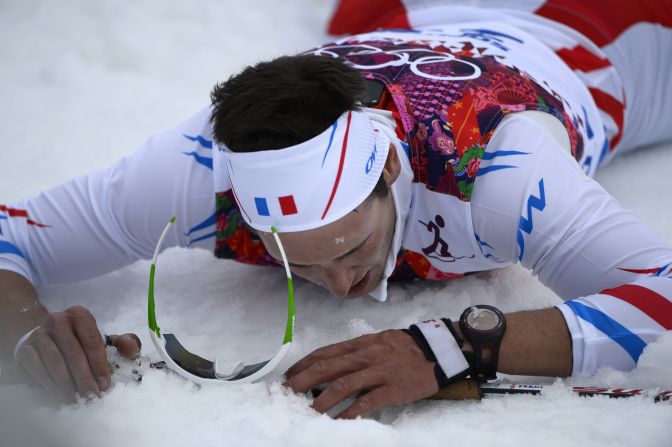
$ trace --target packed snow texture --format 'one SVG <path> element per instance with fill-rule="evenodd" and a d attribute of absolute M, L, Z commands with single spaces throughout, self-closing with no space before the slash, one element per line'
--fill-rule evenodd
<path fill-rule="evenodd" d="M 340 300 L 310 283 L 296 281 L 297 328 L 294 348 L 276 371 L 260 383 L 199 388 L 173 375 L 149 369 L 139 385 L 132 381 L 126 364 L 113 377 L 113 386 L 102 399 L 68 405 L 50 405 L 35 386 L 17 385 L 0 387 L 0 445 L 109 446 L 274 445 L 369 446 L 522 445 L 670 446 L 672 406 L 637 397 L 628 399 L 580 398 L 570 393 L 569 384 L 672 389 L 672 333 L 647 348 L 634 372 L 601 371 L 595 377 L 557 381 L 545 396 L 490 398 L 480 402 L 427 401 L 384 410 L 370 418 L 350 421 L 334 420 L 311 410 L 309 397 L 291 394 L 280 386 L 283 370 L 318 346 L 389 328 L 401 328 L 426 317 L 444 316 L 455 318 L 470 303 L 494 304 L 506 312 L 547 307 L 560 300 L 521 267 L 516 266 L 442 284 L 392 285 L 389 301 L 381 304 L 371 299 Z M 306 0 L 201 1 L 143 0 L 126 4 L 110 0 L 71 0 L 60 2 L 35 0 L 0 3 L 0 111 L 0 202 L 8 203 L 94 169 L 102 169 L 130 152 L 152 133 L 173 126 L 208 103 L 210 87 L 249 64 L 283 54 L 291 54 L 327 40 L 324 29 L 333 4 Z M 282 340 L 287 298 L 283 271 L 216 261 L 210 252 L 171 248 L 161 257 L 157 280 L 157 314 L 161 327 L 176 332 L 190 349 L 228 362 L 261 360 L 272 354 Z M 143 341 L 145 359 L 160 360 L 147 334 L 146 303 L 149 262 L 143 261 L 116 272 L 76 284 L 41 287 L 38 293 L 53 312 L 81 303 L 91 309 L 104 333 L 136 332 Z M 596 177 L 626 207 L 638 212 L 667 243 L 672 243 L 671 177 L 672 143 L 623 155 Z M 553 379 L 501 377 L 521 382 L 554 383 Z"/>

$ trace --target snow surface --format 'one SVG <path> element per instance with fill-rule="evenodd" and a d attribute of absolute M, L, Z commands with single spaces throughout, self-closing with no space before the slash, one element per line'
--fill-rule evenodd
<path fill-rule="evenodd" d="M 128 364 L 113 376 L 113 387 L 101 400 L 54 407 L 43 399 L 38 389 L 23 385 L 0 387 L 0 446 L 36 445 L 91 446 L 292 445 L 443 446 L 452 444 L 514 446 L 528 445 L 671 446 L 672 405 L 642 399 L 579 398 L 568 391 L 571 384 L 672 389 L 672 333 L 646 348 L 638 367 L 632 372 L 602 371 L 593 378 L 558 381 L 547 395 L 487 399 L 481 402 L 420 402 L 400 408 L 389 408 L 369 419 L 338 421 L 310 410 L 310 399 L 288 393 L 279 385 L 283 369 L 317 347 L 374 331 L 405 326 L 420 319 L 437 315 L 456 317 L 469 303 L 495 304 L 505 311 L 539 308 L 560 302 L 558 298 L 519 266 L 447 283 L 393 286 L 387 304 L 368 299 L 342 301 L 309 283 L 297 282 L 297 344 L 273 375 L 258 384 L 198 388 L 174 376 L 150 370 L 139 386 L 128 379 Z M 28 1 L 0 3 L 0 118 L 0 202 L 7 203 L 108 164 L 129 153 L 155 131 L 173 126 L 207 103 L 211 85 L 251 63 L 308 48 L 327 39 L 323 31 L 333 4 L 306 0 L 201 1 L 141 0 L 126 4 L 111 0 Z M 283 335 L 286 300 L 283 272 L 214 261 L 209 252 L 170 249 L 162 257 L 157 280 L 158 316 L 161 326 L 179 334 L 189 348 L 225 359 L 252 361 L 268 357 L 278 347 Z M 118 272 L 76 284 L 40 288 L 39 293 L 46 305 L 55 312 L 80 303 L 91 309 L 105 333 L 138 332 L 144 344 L 144 355 L 158 361 L 146 329 L 146 292 L 149 263 L 141 261 Z M 600 172 L 597 179 L 626 206 L 638 212 L 667 242 L 672 243 L 671 191 L 672 144 L 641 150 L 620 158 Z M 521 382 L 552 383 L 553 379 L 511 377 Z"/>

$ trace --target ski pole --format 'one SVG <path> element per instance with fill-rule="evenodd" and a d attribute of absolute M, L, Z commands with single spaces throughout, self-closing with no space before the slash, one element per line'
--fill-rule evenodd
<path fill-rule="evenodd" d="M 480 383 L 476 380 L 472 379 L 463 379 L 452 384 L 440 390 L 434 395 L 429 398 L 435 400 L 479 400 L 488 395 L 526 394 L 541 395 L 546 385 L 507 383 L 496 382 L 490 383 Z M 672 397 L 672 390 L 652 391 L 654 390 L 598 387 L 585 387 L 575 386 L 570 390 L 581 396 L 590 396 L 601 395 L 608 396 L 612 398 L 636 396 L 640 395 L 653 397 L 655 402 L 664 401 L 669 401 Z"/>

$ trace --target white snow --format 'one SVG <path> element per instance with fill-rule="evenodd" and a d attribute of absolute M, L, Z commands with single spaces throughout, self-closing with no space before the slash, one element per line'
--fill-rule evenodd
<path fill-rule="evenodd" d="M 297 343 L 273 375 L 257 384 L 197 388 L 175 376 L 148 370 L 139 386 L 128 379 L 128 370 L 113 376 L 113 388 L 100 400 L 53 407 L 42 399 L 38 389 L 23 385 L 0 387 L 0 445 L 134 446 L 249 445 L 395 446 L 496 445 L 670 446 L 672 406 L 643 399 L 579 398 L 568 391 L 571 384 L 672 389 L 672 333 L 646 349 L 636 370 L 629 372 L 603 371 L 593 378 L 558 381 L 546 395 L 486 399 L 480 403 L 428 401 L 385 410 L 369 419 L 338 421 L 310 410 L 310 399 L 287 393 L 279 384 L 283 369 L 317 347 L 381 329 L 403 327 L 420 319 L 439 315 L 455 318 L 469 303 L 495 304 L 505 311 L 539 308 L 557 303 L 560 299 L 519 266 L 447 283 L 393 286 L 387 304 L 368 299 L 343 301 L 308 283 L 297 281 Z M 31 1 L 0 2 L 0 117 L 0 202 L 8 203 L 94 169 L 100 169 L 129 153 L 153 132 L 176 124 L 207 103 L 212 84 L 257 61 L 307 48 L 328 39 L 323 32 L 332 2 L 252 0 L 248 2 L 143 0 L 127 3 L 110 0 Z M 161 257 L 157 279 L 158 319 L 161 327 L 178 333 L 189 348 L 233 363 L 237 360 L 254 361 L 269 357 L 280 345 L 284 328 L 286 293 L 284 272 L 215 261 L 209 252 L 170 249 Z M 145 261 L 96 279 L 70 285 L 43 287 L 38 293 L 52 311 L 82 303 L 91 309 L 105 333 L 137 332 L 143 341 L 145 357 L 159 360 L 146 330 L 146 297 L 149 263 Z M 667 242 L 672 243 L 672 176 L 672 144 L 641 150 L 620 158 L 600 172 L 597 179 L 627 207 L 639 213 Z M 553 383 L 553 379 L 513 378 L 518 381 Z"/>

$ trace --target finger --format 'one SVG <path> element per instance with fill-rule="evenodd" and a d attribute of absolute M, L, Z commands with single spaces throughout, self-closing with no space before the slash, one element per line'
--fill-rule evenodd
<path fill-rule="evenodd" d="M 47 332 L 53 340 L 58 348 L 62 356 L 79 393 L 83 397 L 88 397 L 91 392 L 100 398 L 100 389 L 91 371 L 87 357 L 68 320 L 60 317 L 47 318 Z"/>
<path fill-rule="evenodd" d="M 350 373 L 367 368 L 372 365 L 378 364 L 384 360 L 380 355 L 386 352 L 382 345 L 371 343 L 353 352 L 326 359 L 319 360 L 295 375 L 288 376 L 285 385 L 297 392 L 305 392 L 314 388 L 318 385 L 329 382 Z"/>
<path fill-rule="evenodd" d="M 89 369 L 95 380 L 98 386 L 99 390 L 103 391 L 108 389 L 110 385 L 110 375 L 105 346 L 105 343 L 99 332 L 95 319 L 90 313 L 86 312 L 76 316 L 72 317 L 72 323 L 74 327 L 75 333 L 88 362 Z"/>
<path fill-rule="evenodd" d="M 35 346 L 40 356 L 42 363 L 45 367 L 53 381 L 59 390 L 71 399 L 73 398 L 76 392 L 76 387 L 65 362 L 58 348 L 54 342 L 47 334 L 44 333 L 36 339 Z"/>
<path fill-rule="evenodd" d="M 368 334 L 357 338 L 334 344 L 319 348 L 303 358 L 289 368 L 286 373 L 287 377 L 295 375 L 319 361 L 323 359 L 334 357 L 352 352 L 371 342 L 377 334 Z"/>
<path fill-rule="evenodd" d="M 392 387 L 388 386 L 381 386 L 362 395 L 346 409 L 336 416 L 337 419 L 353 419 L 359 417 L 365 417 L 374 412 L 388 405 L 396 405 L 396 402 L 393 397 L 394 396 Z"/>
<path fill-rule="evenodd" d="M 313 408 L 317 411 L 323 413 L 327 411 L 349 397 L 370 389 L 378 387 L 384 383 L 384 375 L 376 371 L 372 368 L 368 368 L 338 378 L 331 383 L 313 402 Z"/>
<path fill-rule="evenodd" d="M 120 355 L 128 359 L 134 359 L 138 357 L 140 353 L 142 344 L 138 336 L 132 333 L 128 333 L 121 335 L 109 335 L 110 344 L 116 348 Z"/>
<path fill-rule="evenodd" d="M 16 359 L 19 365 L 36 381 L 46 390 L 51 390 L 56 388 L 56 386 L 42 362 L 38 353 L 32 345 L 24 344 L 17 353 Z"/>
<path fill-rule="evenodd" d="M 298 393 L 306 392 L 320 384 L 330 382 L 338 378 L 366 367 L 367 363 L 355 358 L 349 354 L 328 359 L 318 360 L 309 367 L 294 375 L 287 378 L 285 385 Z"/>

